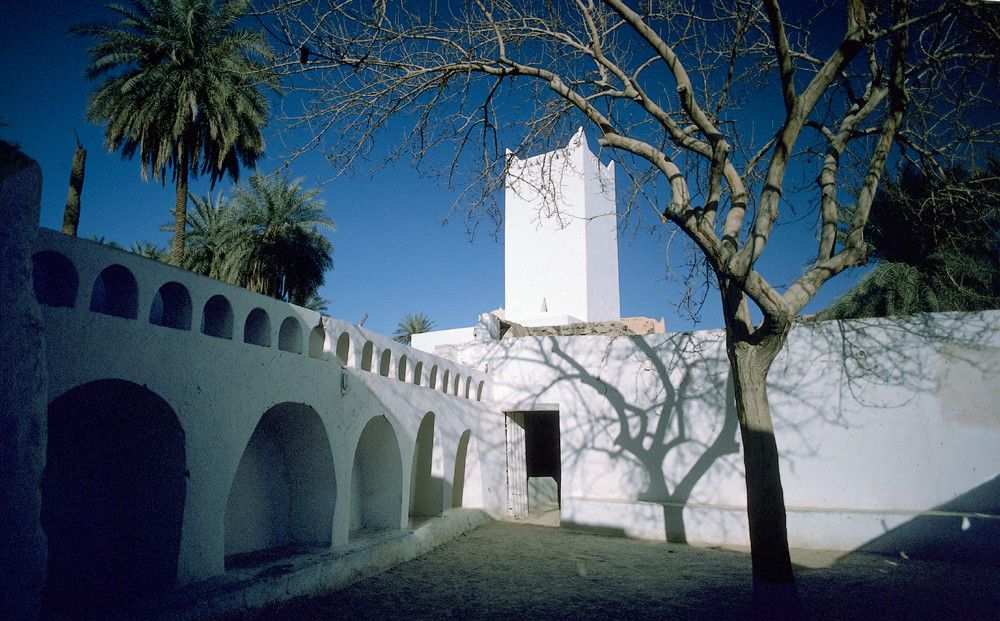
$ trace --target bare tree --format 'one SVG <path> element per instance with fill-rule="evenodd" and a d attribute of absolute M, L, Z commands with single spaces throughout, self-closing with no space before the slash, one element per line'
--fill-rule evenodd
<path fill-rule="evenodd" d="M 794 617 L 800 611 L 788 552 L 784 503 L 765 379 L 797 315 L 828 279 L 865 261 L 864 229 L 879 181 L 888 165 L 907 160 L 930 172 L 947 170 L 955 160 L 967 160 L 997 139 L 997 7 L 969 1 L 919 2 L 904 0 L 795 5 L 785 17 L 777 0 L 711 2 L 587 0 L 428 2 L 274 0 L 264 11 L 277 17 L 273 32 L 287 50 L 282 68 L 302 109 L 286 109 L 289 137 L 308 136 L 290 145 L 293 154 L 321 148 L 335 168 L 346 169 L 370 157 L 409 158 L 424 171 L 442 174 L 465 191 L 463 203 L 472 222 L 484 215 L 499 218 L 498 197 L 510 161 L 502 147 L 514 145 L 520 157 L 559 145 L 584 120 L 631 180 L 624 215 L 635 218 L 648 211 L 656 223 L 682 234 L 693 253 L 687 280 L 693 295 L 699 282 L 712 281 L 721 294 L 736 405 L 743 442 L 756 607 L 765 617 L 786 604 Z M 815 250 L 800 277 L 780 290 L 757 267 L 779 220 L 779 207 L 816 217 Z M 848 187 L 855 191 L 847 234 L 838 242 L 837 225 Z"/>

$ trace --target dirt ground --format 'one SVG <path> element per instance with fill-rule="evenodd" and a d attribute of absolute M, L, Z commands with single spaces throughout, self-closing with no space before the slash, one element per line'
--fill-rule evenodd
<path fill-rule="evenodd" d="M 249 617 L 256 620 L 350 619 L 354 620 L 531 619 L 562 620 L 625 619 L 738 619 L 746 617 L 751 588 L 750 556 L 744 552 L 661 543 L 565 531 L 536 523 L 496 522 L 470 532 L 422 556 L 336 592 L 275 605 Z M 796 580 L 803 603 L 811 620 L 1000 620 L 1000 565 L 972 565 L 853 553 L 839 558 L 832 554 L 796 553 Z"/>

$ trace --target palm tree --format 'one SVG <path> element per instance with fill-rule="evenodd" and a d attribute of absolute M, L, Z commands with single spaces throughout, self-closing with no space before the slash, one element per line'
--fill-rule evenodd
<path fill-rule="evenodd" d="M 185 238 L 186 249 L 182 266 L 186 269 L 203 275 L 222 280 L 228 271 L 227 255 L 239 235 L 237 211 L 231 201 L 220 191 L 214 200 L 210 193 L 202 197 L 190 196 L 193 208 L 186 213 L 187 224 Z M 174 231 L 174 223 L 168 223 L 161 226 L 162 231 Z"/>
<path fill-rule="evenodd" d="M 972 174 L 962 170 L 950 171 L 947 180 L 932 180 L 910 167 L 904 167 L 898 180 L 884 182 L 874 203 L 865 233 L 869 259 L 878 264 L 858 284 L 816 315 L 816 319 L 873 317 L 944 311 L 972 311 L 1000 307 L 1000 161 L 990 159 L 985 170 Z"/>
<path fill-rule="evenodd" d="M 408 313 L 405 316 L 398 324 L 397 328 L 393 334 L 393 339 L 400 343 L 411 344 L 412 335 L 432 331 L 436 326 L 435 322 L 422 312 L 415 316 Z"/>
<path fill-rule="evenodd" d="M 266 177 L 257 173 L 233 188 L 233 201 L 239 211 L 236 219 L 240 234 L 233 244 L 224 279 L 249 289 L 301 305 L 309 300 L 323 283 L 325 271 L 332 267 L 332 246 L 320 229 L 336 230 L 335 223 L 325 215 L 322 200 L 316 198 L 319 189 L 302 190 L 303 178 L 290 182 L 287 174 Z"/>
<path fill-rule="evenodd" d="M 123 19 L 116 25 L 94 24 L 74 28 L 71 33 L 92 36 L 97 42 L 88 49 L 91 61 L 84 74 L 92 80 L 105 76 L 90 97 L 85 117 L 90 121 L 105 124 L 105 147 L 110 151 L 121 150 L 123 160 L 139 154 L 143 179 L 166 180 L 166 168 L 171 166 L 176 183 L 175 222 L 171 264 L 183 265 L 188 175 L 209 174 L 212 184 L 225 175 L 237 179 L 240 165 L 253 166 L 265 149 L 260 127 L 267 122 L 270 106 L 261 88 L 278 88 L 277 79 L 268 65 L 274 54 L 261 31 L 235 27 L 250 7 L 250 0 L 143 0 L 132 0 L 126 5 L 107 5 Z"/>
<path fill-rule="evenodd" d="M 133 241 L 130 250 L 133 253 L 144 257 L 149 258 L 165 263 L 170 263 L 170 254 L 169 249 L 161 249 L 154 243 L 145 240 L 141 241 Z"/>

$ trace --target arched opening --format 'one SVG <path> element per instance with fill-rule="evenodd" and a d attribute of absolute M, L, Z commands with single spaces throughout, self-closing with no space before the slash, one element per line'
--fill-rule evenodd
<path fill-rule="evenodd" d="M 428 386 L 432 389 L 436 388 L 437 379 L 438 371 L 438 365 L 433 365 L 431 369 Z"/>
<path fill-rule="evenodd" d="M 68 391 L 49 404 L 46 464 L 41 485 L 41 523 L 48 539 L 48 563 L 43 598 L 43 616 L 85 614 L 103 617 L 111 611 L 151 595 L 170 591 L 176 582 L 186 488 L 185 434 L 171 406 L 147 388 L 124 380 L 112 379 L 91 382 Z"/>
<path fill-rule="evenodd" d="M 206 302 L 203 311 L 201 330 L 203 334 L 217 338 L 232 339 L 234 316 L 231 305 L 223 295 L 215 295 Z"/>
<path fill-rule="evenodd" d="M 32 255 L 32 279 L 35 296 L 39 303 L 55 307 L 74 307 L 78 289 L 78 276 L 72 262 L 66 257 L 60 253 L 52 251 L 42 251 Z"/>
<path fill-rule="evenodd" d="M 286 402 L 272 407 L 261 417 L 240 460 L 227 501 L 224 520 L 226 568 L 253 565 L 262 558 L 261 551 L 270 551 L 267 557 L 290 555 L 312 546 L 327 546 L 331 543 L 333 514 L 337 490 L 332 450 L 322 420 L 312 407 L 303 404 Z"/>
<path fill-rule="evenodd" d="M 447 393 L 449 388 L 449 382 L 450 370 L 445 369 L 443 376 L 441 389 L 443 393 Z"/>
<path fill-rule="evenodd" d="M 470 376 L 466 378 L 466 382 L 464 390 L 464 396 L 467 400 L 470 398 L 472 383 L 472 377 Z"/>
<path fill-rule="evenodd" d="M 387 530 L 396 530 L 401 527 L 402 497 L 402 473 L 400 452 L 394 428 L 385 416 L 376 416 L 369 421 L 361 434 L 354 457 L 351 484 L 351 516 L 350 529 L 352 538 Z"/>
<path fill-rule="evenodd" d="M 265 347 L 271 347 L 271 333 L 270 320 L 266 311 L 261 308 L 255 308 L 248 314 L 244 327 L 244 342 L 247 343 Z"/>
<path fill-rule="evenodd" d="M 422 385 L 423 363 L 418 361 L 414 366 L 413 377 L 413 385 Z"/>
<path fill-rule="evenodd" d="M 470 430 L 465 430 L 461 436 L 456 457 L 452 493 L 452 508 L 458 508 L 462 507 L 479 508 L 483 507 L 482 479 L 479 458 L 478 445 Z"/>
<path fill-rule="evenodd" d="M 91 296 L 90 311 L 130 319 L 137 319 L 138 297 L 136 280 L 130 271 L 121 265 L 116 264 L 105 268 L 95 280 Z"/>
<path fill-rule="evenodd" d="M 485 385 L 485 381 L 480 381 L 477 388 L 476 397 L 476 401 L 483 401 L 483 394 Z"/>
<path fill-rule="evenodd" d="M 411 517 L 436 516 L 442 514 L 444 498 L 443 490 L 444 476 L 444 467 L 439 440 L 435 426 L 435 414 L 429 411 L 423 418 L 416 437 L 411 474 L 410 489 L 410 503 L 409 512 Z"/>
<path fill-rule="evenodd" d="M 343 367 L 352 367 L 356 364 L 353 358 L 353 351 L 351 339 L 348 333 L 344 331 L 338 339 L 336 349 L 336 357 L 339 364 Z"/>
<path fill-rule="evenodd" d="M 309 349 L 308 354 L 310 358 L 325 360 L 327 356 L 326 343 L 326 331 L 322 325 L 317 325 L 310 331 L 309 340 Z"/>
<path fill-rule="evenodd" d="M 279 350 L 285 351 L 298 354 L 302 354 L 302 331 L 300 322 L 293 315 L 285 318 L 279 328 L 278 343 Z"/>
<path fill-rule="evenodd" d="M 379 374 L 389 378 L 392 364 L 392 354 L 391 350 L 387 349 L 381 353 L 379 368 Z"/>
<path fill-rule="evenodd" d="M 149 320 L 151 324 L 182 330 L 190 330 L 192 311 L 190 295 L 184 286 L 176 282 L 169 282 L 161 286 L 153 300 L 150 310 Z"/>
<path fill-rule="evenodd" d="M 362 357 L 362 370 L 370 372 L 373 370 L 374 346 L 371 341 L 366 341 L 366 342 L 363 348 Z"/>
<path fill-rule="evenodd" d="M 407 364 L 407 355 L 401 355 L 397 367 L 397 380 L 406 382 Z"/>
<path fill-rule="evenodd" d="M 461 377 L 459 373 L 455 373 L 454 379 L 453 394 L 457 396 L 459 395 L 459 393 L 461 382 Z"/>

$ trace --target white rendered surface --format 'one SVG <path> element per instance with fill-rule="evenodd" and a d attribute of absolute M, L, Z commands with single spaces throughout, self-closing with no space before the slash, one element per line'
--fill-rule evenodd
<path fill-rule="evenodd" d="M 512 157 L 505 190 L 505 310 L 507 320 L 528 325 L 555 325 L 565 315 L 584 321 L 619 320 L 620 312 L 614 165 L 603 166 L 590 150 L 581 128 L 565 148 L 523 160 Z"/>

